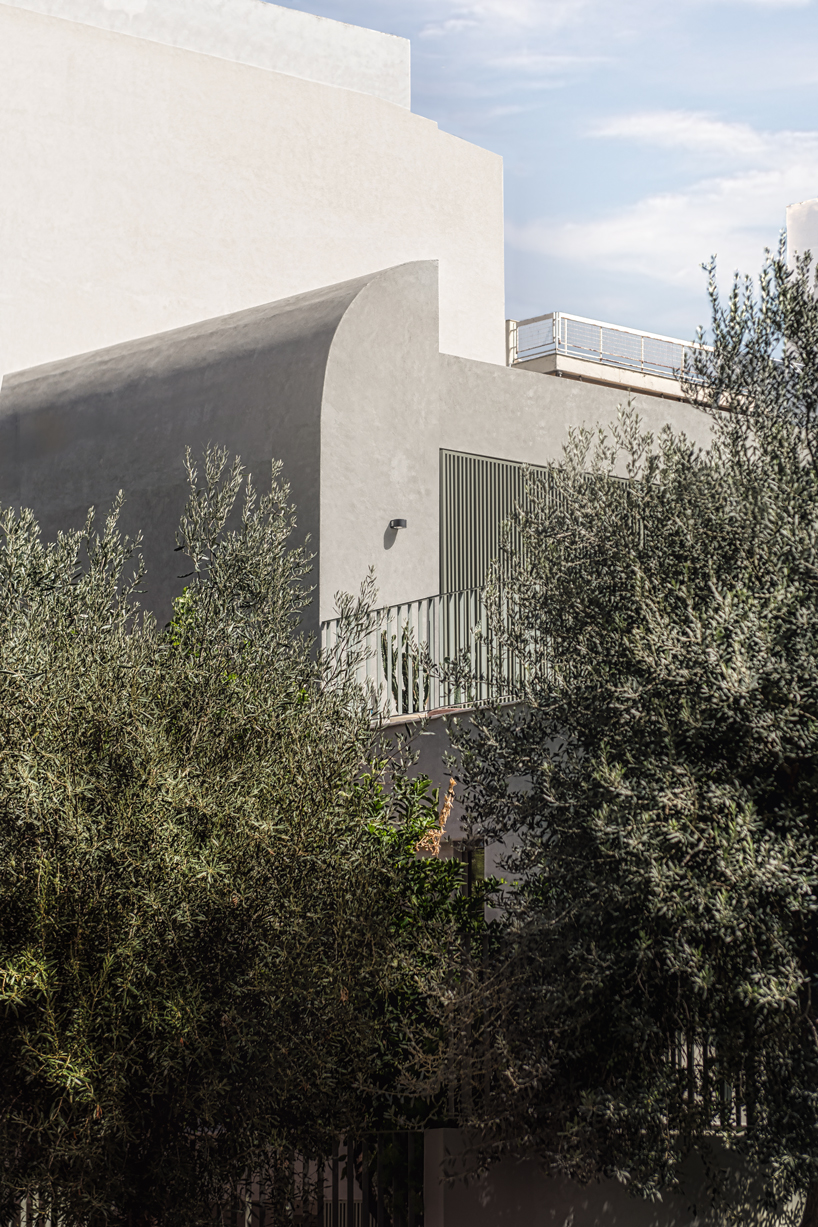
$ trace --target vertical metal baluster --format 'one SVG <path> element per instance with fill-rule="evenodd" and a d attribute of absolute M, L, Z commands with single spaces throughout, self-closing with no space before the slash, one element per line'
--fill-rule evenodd
<path fill-rule="evenodd" d="M 324 1194 L 325 1168 L 323 1159 L 316 1159 L 316 1174 L 317 1190 L 316 1194 L 317 1206 L 317 1210 L 316 1217 L 319 1227 L 324 1227 Z"/>
<path fill-rule="evenodd" d="M 412 612 L 413 602 L 406 606 L 406 708 L 408 716 L 416 713 L 415 700 L 415 663 L 412 658 L 412 649 L 410 645 L 416 637 L 415 630 L 412 626 Z"/>
<path fill-rule="evenodd" d="M 362 1143 L 362 1227 L 370 1227 L 371 1219 L 371 1193 L 369 1144 L 366 1138 Z"/>
<path fill-rule="evenodd" d="M 377 1227 L 385 1227 L 385 1208 L 383 1182 L 383 1135 L 379 1133 L 377 1137 L 377 1151 L 376 1170 L 377 1192 Z"/>
<path fill-rule="evenodd" d="M 331 1218 L 331 1227 L 340 1227 L 339 1220 L 339 1142 L 336 1140 L 333 1145 L 332 1159 L 331 1164 L 331 1193 L 332 1197 Z"/>
<path fill-rule="evenodd" d="M 695 1101 L 696 1095 L 695 1051 L 692 1032 L 688 1032 L 687 1037 L 687 1053 L 688 1099 L 691 1104 Z"/>
<path fill-rule="evenodd" d="M 245 1177 L 244 1204 L 244 1227 L 252 1227 L 252 1186 L 251 1179 L 248 1172 Z"/>
<path fill-rule="evenodd" d="M 393 699 L 392 686 L 393 666 L 391 632 L 391 621 L 389 609 L 386 609 L 384 618 L 385 624 L 386 660 L 386 675 L 387 711 L 389 715 L 393 714 Z"/>
<path fill-rule="evenodd" d="M 414 1195 L 414 1148 L 415 1136 L 411 1130 L 407 1135 L 407 1180 L 406 1184 L 407 1196 L 407 1204 L 406 1227 L 416 1227 L 416 1209 Z"/>
<path fill-rule="evenodd" d="M 432 602 L 433 598 L 429 597 L 423 602 L 423 610 L 425 622 L 425 637 L 424 641 L 427 661 L 425 668 L 422 670 L 423 678 L 421 693 L 421 702 L 424 710 L 429 710 L 432 705 L 432 690 L 430 664 L 432 657 L 431 616 Z"/>
<path fill-rule="evenodd" d="M 394 1148 L 396 1160 L 395 1174 L 393 1186 L 393 1227 L 406 1227 L 408 1208 L 409 1186 L 406 1146 L 401 1131 L 394 1133 Z M 403 1195 L 406 1199 L 405 1205 L 400 1205 Z"/>
<path fill-rule="evenodd" d="M 347 1179 L 346 1216 L 346 1227 L 354 1227 L 354 1199 L 355 1183 L 354 1160 L 354 1141 L 352 1137 L 347 1137 L 346 1144 L 347 1166 L 346 1165 Z"/>

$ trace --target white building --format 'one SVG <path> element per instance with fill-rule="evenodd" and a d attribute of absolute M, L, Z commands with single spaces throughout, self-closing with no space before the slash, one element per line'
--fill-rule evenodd
<path fill-rule="evenodd" d="M 410 112 L 409 44 L 404 40 L 253 0 L 3 0 L 0 11 L 0 375 L 283 298 L 412 260 L 437 259 L 441 270 L 441 346 L 445 352 L 501 363 L 504 359 L 502 164 L 500 157 L 440 131 L 435 123 Z"/>
<path fill-rule="evenodd" d="M 799 253 L 811 252 L 813 259 L 813 269 L 818 255 L 818 197 L 794 203 L 787 207 L 786 216 L 787 250 L 788 261 L 792 264 Z"/>
<path fill-rule="evenodd" d="M 682 397 L 672 371 L 681 360 L 681 342 L 555 313 L 504 328 L 502 170 L 499 157 L 451 136 L 409 110 L 409 47 L 405 41 L 252 0 L 4 0 L 0 8 L 0 503 L 33 507 L 47 536 L 83 522 L 89 504 L 109 505 L 121 487 L 126 492 L 124 531 L 144 530 L 149 604 L 163 618 L 181 585 L 173 545 L 185 494 L 184 449 L 214 442 L 241 454 L 261 480 L 273 458 L 280 459 L 316 555 L 314 629 L 329 633 L 336 590 L 354 590 L 374 564 L 384 605 L 430 610 L 479 586 L 508 505 L 495 492 L 512 488 L 524 463 L 543 464 L 560 454 L 568 425 L 609 421 L 628 392 L 653 430 L 668 422 L 703 440 L 708 424 Z M 429 1143 L 426 1227 L 508 1223 L 690 1223 L 684 1198 L 662 1207 L 636 1204 L 613 1182 L 590 1191 L 543 1180 L 533 1165 L 499 1169 L 484 1185 L 445 1189 L 437 1181 L 442 1132 Z"/>
<path fill-rule="evenodd" d="M 82 520 L 90 502 L 108 504 L 121 487 L 127 494 L 126 528 L 144 528 L 151 602 L 164 614 L 177 585 L 173 535 L 184 489 L 183 446 L 220 441 L 259 466 L 274 455 L 283 460 L 303 525 L 318 552 L 316 622 L 332 619 L 335 591 L 354 588 L 374 564 L 384 605 L 406 602 L 482 581 L 451 569 L 459 544 L 439 512 L 443 453 L 469 454 L 499 463 L 543 463 L 559 453 L 568 423 L 612 415 L 625 387 L 645 394 L 644 412 L 655 425 L 672 417 L 696 429 L 671 373 L 682 351 L 672 343 L 562 315 L 503 327 L 502 164 L 497 156 L 452 137 L 409 110 L 409 45 L 403 40 L 253 0 L 8 0 L 0 5 L 0 174 L 2 181 L 0 336 L 0 499 L 35 506 L 47 532 Z M 405 533 L 387 530 L 393 518 L 408 519 Z"/>

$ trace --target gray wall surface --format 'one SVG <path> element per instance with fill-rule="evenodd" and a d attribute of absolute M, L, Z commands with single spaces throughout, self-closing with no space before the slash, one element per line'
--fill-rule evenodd
<path fill-rule="evenodd" d="M 60 529 L 81 526 L 90 504 L 105 512 L 121 488 L 127 495 L 122 528 L 130 534 L 142 529 L 148 572 L 144 602 L 163 621 L 169 617 L 173 596 L 181 590 L 182 556 L 174 553 L 175 533 L 186 497 L 185 446 L 200 455 L 208 443 L 225 446 L 241 457 L 260 485 L 269 481 L 270 461 L 281 458 L 298 511 L 299 539 L 309 532 L 316 548 L 319 539 L 320 415 L 326 361 L 337 325 L 365 279 L 5 377 L 0 392 L 0 504 L 33 507 L 48 539 Z"/>
<path fill-rule="evenodd" d="M 281 459 L 297 505 L 301 532 L 309 532 L 318 555 L 315 574 L 319 589 L 311 625 L 334 615 L 336 591 L 355 591 L 374 565 L 382 605 L 436 594 L 439 586 L 439 460 L 441 448 L 539 465 L 559 456 L 570 426 L 611 422 L 623 397 L 616 390 L 438 353 L 438 269 L 435 261 L 420 261 L 250 310 L 6 376 L 0 389 L 0 503 L 33 506 L 47 535 L 81 523 L 90 504 L 106 510 L 121 487 L 128 498 L 123 524 L 129 533 L 142 528 L 149 571 L 146 602 L 164 620 L 178 587 L 179 556 L 172 553 L 186 489 L 182 463 L 186 444 L 199 453 L 209 441 L 239 453 L 259 479 L 265 479 L 272 459 Z M 647 426 L 656 431 L 668 422 L 703 441 L 709 430 L 706 417 L 686 404 L 645 396 L 633 398 Z M 407 518 L 407 530 L 390 531 L 389 520 Z"/>

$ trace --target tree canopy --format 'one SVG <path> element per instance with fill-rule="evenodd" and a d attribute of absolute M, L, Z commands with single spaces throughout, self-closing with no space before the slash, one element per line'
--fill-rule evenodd
<path fill-rule="evenodd" d="M 548 1169 L 582 1180 L 616 1175 L 643 1196 L 679 1186 L 691 1153 L 711 1162 L 717 1187 L 719 1144 L 727 1143 L 761 1179 L 770 1205 L 807 1193 L 804 1222 L 818 1222 L 818 419 L 818 307 L 806 262 L 788 270 L 781 251 L 768 259 L 757 287 L 737 280 L 723 304 L 711 276 L 713 347 L 698 349 L 685 376 L 687 395 L 708 414 L 713 434 L 706 448 L 666 431 L 653 439 L 629 409 L 609 433 L 573 432 L 561 460 L 530 486 L 530 504 L 516 516 L 522 545 L 492 593 L 493 633 L 503 660 L 516 662 L 504 703 L 487 704 L 453 731 L 462 762 L 468 815 L 476 838 L 506 841 L 506 867 L 521 879 L 506 895 L 507 991 L 493 1023 L 498 1076 L 491 1122 L 471 1116 L 482 1155 L 534 1148 Z"/>
<path fill-rule="evenodd" d="M 35 1192 L 64 1223 L 211 1222 L 214 1206 L 246 1171 L 274 1176 L 292 1149 L 326 1154 L 336 1137 L 387 1121 L 416 1020 L 443 973 L 442 958 L 453 925 L 468 924 L 470 904 L 454 896 L 458 866 L 415 856 L 416 845 L 438 824 L 436 797 L 425 782 L 393 774 L 387 789 L 368 699 L 354 681 L 355 643 L 367 605 L 343 599 L 342 638 L 336 655 L 318 658 L 297 626 L 307 595 L 308 556 L 291 542 L 295 518 L 275 465 L 270 489 L 261 496 L 224 452 L 210 451 L 201 476 L 189 460 L 190 496 L 178 537 L 189 574 L 170 626 L 162 628 L 138 606 L 138 542 L 121 538 L 115 505 L 99 532 L 93 522 L 46 545 L 31 512 L 0 515 L 0 1209 L 8 1222 L 22 1193 Z"/>

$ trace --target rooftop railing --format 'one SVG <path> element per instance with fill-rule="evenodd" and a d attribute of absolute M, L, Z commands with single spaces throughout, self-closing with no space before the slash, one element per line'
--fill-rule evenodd
<path fill-rule="evenodd" d="M 627 328 L 567 313 L 553 312 L 525 320 L 508 322 L 508 363 L 512 365 L 551 355 L 561 355 L 649 375 L 677 379 L 685 363 L 685 357 L 697 348 L 696 344 L 665 336 Z"/>

